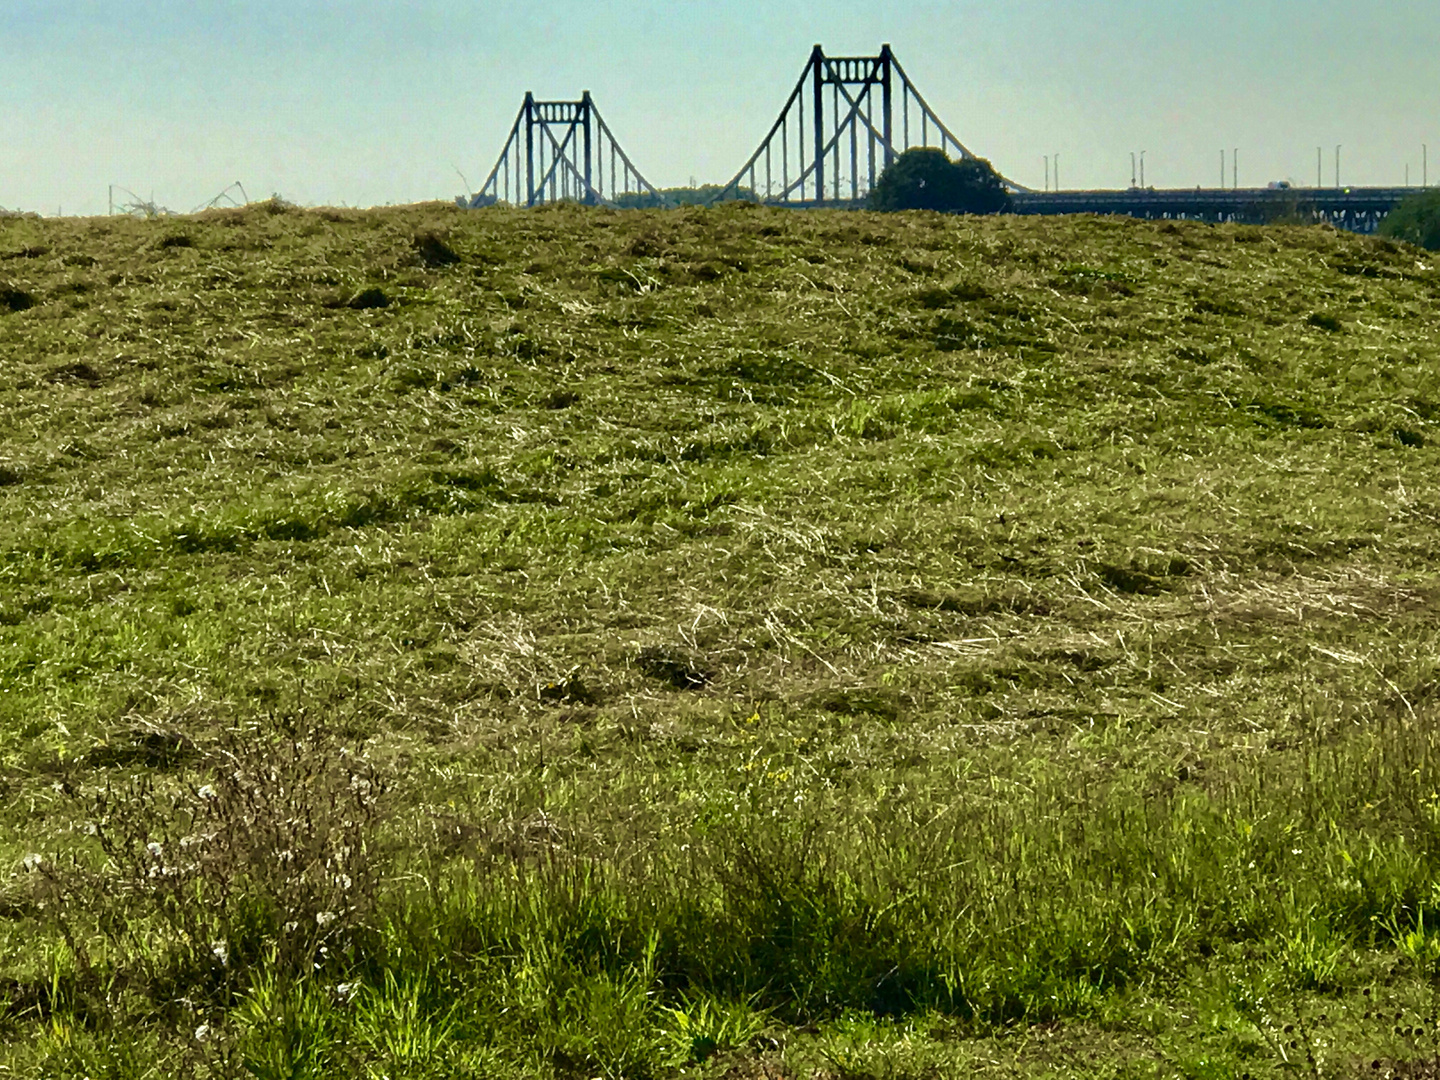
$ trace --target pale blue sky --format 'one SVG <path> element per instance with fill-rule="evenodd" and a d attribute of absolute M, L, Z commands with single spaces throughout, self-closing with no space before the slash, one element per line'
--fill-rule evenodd
<path fill-rule="evenodd" d="M 1430 182 L 1440 185 L 1440 3 L 1435 0 L 1132 0 L 873 3 L 742 0 L 726 3 L 614 0 L 463 3 L 449 0 L 292 2 L 0 0 L 0 207 L 103 214 L 110 182 L 186 211 L 240 179 L 253 198 L 277 192 L 299 203 L 365 205 L 451 197 L 463 188 L 454 166 L 477 185 L 492 165 L 526 89 L 542 97 L 573 98 L 588 88 L 635 163 L 658 185 L 729 179 L 767 130 L 816 41 L 834 55 L 874 53 L 887 40 L 922 92 L 960 138 L 1019 182 L 1043 185 L 1043 155 L 1059 153 L 1064 186 L 1123 186 L 1130 180 L 1130 151 L 1146 150 L 1147 181 L 1160 187 L 1218 183 L 1220 149 L 1239 147 L 1241 185 L 1286 178 L 1313 184 L 1317 146 L 1323 146 L 1327 184 L 1339 142 L 1344 183 L 1387 184 L 1420 180 L 1421 144 L 1430 144 Z"/>

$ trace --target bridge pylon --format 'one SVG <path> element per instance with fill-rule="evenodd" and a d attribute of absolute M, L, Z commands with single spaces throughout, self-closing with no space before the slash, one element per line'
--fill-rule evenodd
<path fill-rule="evenodd" d="M 829 57 L 817 43 L 781 113 L 753 155 L 717 195 L 715 200 L 748 199 L 781 206 L 857 206 L 870 192 L 883 169 L 908 148 L 933 146 L 957 158 L 971 158 L 975 156 L 940 119 L 906 74 L 887 43 L 876 56 Z M 1025 191 L 1020 185 L 1004 179 L 1008 190 Z"/>
<path fill-rule="evenodd" d="M 478 192 L 455 200 L 463 207 L 478 208 L 501 203 L 530 207 L 555 201 L 572 201 L 590 205 L 613 205 L 626 195 L 649 195 L 663 205 L 664 197 L 642 175 L 617 142 L 587 90 L 578 101 L 539 101 L 528 91 L 496 163 Z"/>

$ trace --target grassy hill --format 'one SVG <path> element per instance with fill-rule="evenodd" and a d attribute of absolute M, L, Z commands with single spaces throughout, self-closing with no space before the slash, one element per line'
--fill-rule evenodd
<path fill-rule="evenodd" d="M 267 204 L 173 220 L 0 221 L 0 1069 L 18 1076 L 567 1076 L 894 1077 L 997 1075 L 1399 1075 L 1437 1047 L 1440 653 L 1440 266 L 1421 249 L 1319 229 L 763 210 L 301 210 Z"/>

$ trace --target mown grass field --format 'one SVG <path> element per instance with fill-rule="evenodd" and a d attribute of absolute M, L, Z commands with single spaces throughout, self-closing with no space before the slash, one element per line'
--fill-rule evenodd
<path fill-rule="evenodd" d="M 1440 484 L 1440 265 L 1421 249 L 1314 228 L 769 211 L 452 210 L 303 211 L 275 203 L 175 220 L 0 220 L 0 1075 L 71 1077 L 802 1077 L 1435 1075 L 1440 944 Z"/>

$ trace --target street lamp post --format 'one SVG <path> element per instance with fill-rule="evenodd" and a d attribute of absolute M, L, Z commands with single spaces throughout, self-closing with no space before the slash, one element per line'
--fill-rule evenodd
<path fill-rule="evenodd" d="M 1144 172 L 1146 151 L 1142 150 L 1139 156 L 1139 165 L 1140 187 L 1145 189 L 1145 174 Z"/>
<path fill-rule="evenodd" d="M 1335 148 L 1335 185 L 1336 189 L 1340 189 L 1340 153 L 1343 144 L 1337 144 Z"/>
<path fill-rule="evenodd" d="M 1322 147 L 1317 146 L 1317 178 L 1316 189 L 1323 187 L 1323 179 L 1322 172 L 1323 166 Z"/>
<path fill-rule="evenodd" d="M 1050 187 L 1050 159 L 1049 155 L 1044 155 L 1045 171 L 1045 191 L 1049 193 Z"/>
<path fill-rule="evenodd" d="M 1130 182 L 1130 186 L 1133 190 L 1137 186 L 1136 173 L 1137 160 L 1135 152 L 1129 152 L 1132 160 L 1132 173 Z"/>
<path fill-rule="evenodd" d="M 1058 152 L 1052 155 L 1052 159 L 1054 164 L 1054 183 L 1056 192 L 1060 191 L 1059 164 L 1059 155 Z"/>
<path fill-rule="evenodd" d="M 1238 148 L 1232 149 L 1232 189 L 1238 190 Z"/>

